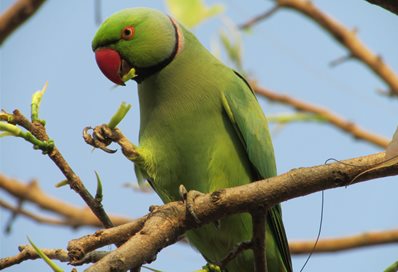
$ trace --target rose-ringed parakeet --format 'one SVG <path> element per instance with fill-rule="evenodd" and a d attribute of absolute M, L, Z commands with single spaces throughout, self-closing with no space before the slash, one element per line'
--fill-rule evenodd
<path fill-rule="evenodd" d="M 99 67 L 106 77 L 121 86 L 132 71 L 138 84 L 140 111 L 140 126 L 138 156 L 134 161 L 137 174 L 147 179 L 164 202 L 180 200 L 179 185 L 183 184 L 187 190 L 196 190 L 202 192 L 211 192 L 221 188 L 237 186 L 276 175 L 276 169 L 272 144 L 265 117 L 252 91 L 246 81 L 237 73 L 224 65 L 207 50 L 195 37 L 192 33 L 168 16 L 156 10 L 145 8 L 134 8 L 121 11 L 106 19 L 98 30 L 93 40 L 92 45 Z M 191 244 L 198 249 L 208 262 L 217 263 L 222 259 L 239 243 L 251 239 L 252 225 L 250 213 L 242 213 L 224 218 L 217 224 L 208 224 L 188 232 L 187 236 Z M 267 211 L 266 242 L 266 252 L 268 271 L 292 271 L 289 251 L 281 216 L 281 209 L 278 204 Z M 225 267 L 228 272 L 244 272 L 254 271 L 254 259 L 252 250 L 246 250 L 241 253 Z"/>

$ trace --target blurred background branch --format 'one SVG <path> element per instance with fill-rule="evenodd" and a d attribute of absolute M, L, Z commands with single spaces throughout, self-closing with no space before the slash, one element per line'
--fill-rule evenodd
<path fill-rule="evenodd" d="M 2 45 L 9 35 L 13 33 L 16 29 L 31 17 L 40 7 L 46 0 L 18 0 L 5 11 L 0 15 L 0 45 Z"/>

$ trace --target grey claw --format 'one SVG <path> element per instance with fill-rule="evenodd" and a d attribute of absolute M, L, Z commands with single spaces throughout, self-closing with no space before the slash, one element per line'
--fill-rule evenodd
<path fill-rule="evenodd" d="M 187 191 L 187 190 L 183 184 L 182 183 L 179 187 L 179 193 L 184 202 L 185 202 L 188 213 L 192 216 L 197 224 L 199 224 L 202 222 L 201 221 L 197 216 L 194 210 L 194 201 L 198 196 L 203 195 L 201 192 L 193 190 L 189 191 Z"/>

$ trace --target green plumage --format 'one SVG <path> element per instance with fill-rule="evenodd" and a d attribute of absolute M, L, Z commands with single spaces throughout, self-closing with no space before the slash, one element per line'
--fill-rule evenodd
<path fill-rule="evenodd" d="M 146 67 L 153 66 L 170 56 L 177 44 L 178 49 L 172 61 L 158 71 L 143 78 L 138 85 L 141 118 L 139 151 L 142 158 L 135 162 L 137 168 L 151 183 L 158 194 L 164 202 L 180 200 L 179 185 L 183 183 L 187 190 L 209 192 L 222 188 L 245 184 L 260 179 L 277 175 L 272 145 L 265 117 L 253 93 L 247 84 L 239 75 L 212 56 L 188 30 L 172 21 L 166 16 L 156 11 L 148 9 L 128 9 L 111 16 L 99 29 L 93 41 L 93 49 L 101 47 L 109 47 L 115 50 L 134 67 Z M 239 214 L 222 219 L 219 228 L 212 224 L 187 232 L 188 239 L 209 262 L 216 262 L 222 259 L 237 243 L 251 239 L 251 218 L 249 214 Z M 290 255 L 288 249 L 279 206 L 275 206 L 268 213 L 268 222 L 266 234 L 266 253 L 269 272 L 291 271 Z M 226 267 L 229 272 L 244 272 L 254 271 L 253 253 L 248 250 L 241 254 Z M 115 38 L 126 25 L 136 26 L 136 35 L 130 42 Z M 153 56 L 145 60 L 135 57 L 140 54 Z M 166 33 L 154 36 L 154 30 L 158 33 Z M 162 48 L 161 52 L 157 49 L 160 44 Z M 152 43 L 145 45 L 145 40 Z"/>

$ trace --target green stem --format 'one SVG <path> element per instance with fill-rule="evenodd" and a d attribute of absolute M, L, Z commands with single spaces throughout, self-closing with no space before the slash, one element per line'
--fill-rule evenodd
<path fill-rule="evenodd" d="M 128 104 L 124 102 L 122 102 L 118 110 L 112 117 L 108 124 L 108 127 L 112 129 L 114 129 L 121 121 L 125 116 L 130 109 L 131 108 L 131 104 Z"/>

